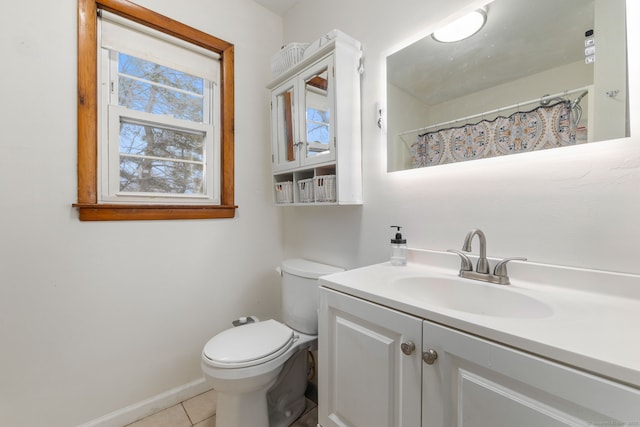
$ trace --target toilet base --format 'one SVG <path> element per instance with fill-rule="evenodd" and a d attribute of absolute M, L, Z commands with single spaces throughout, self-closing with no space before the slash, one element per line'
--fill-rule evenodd
<path fill-rule="evenodd" d="M 270 427 L 285 427 L 289 426 L 303 413 L 306 406 L 305 392 L 307 387 L 308 381 L 307 377 L 309 372 L 308 357 L 309 347 L 303 347 L 286 362 L 274 385 L 270 389 L 267 394 L 267 403 L 269 415 L 269 423 Z"/>
<path fill-rule="evenodd" d="M 216 427 L 236 427 L 241 426 L 264 427 L 269 427 L 269 423 L 266 394 L 267 386 L 266 388 L 247 393 L 218 393 L 216 417 Z"/>
<path fill-rule="evenodd" d="M 254 386 L 258 383 L 262 384 L 256 390 L 250 391 L 241 387 L 233 387 L 239 385 L 236 381 L 217 381 L 218 391 L 216 418 L 216 427 L 236 427 L 240 426 L 263 427 L 285 427 L 291 425 L 303 412 L 306 406 L 305 392 L 307 384 L 307 354 L 310 348 L 305 346 L 289 359 L 277 371 L 254 378 Z"/>

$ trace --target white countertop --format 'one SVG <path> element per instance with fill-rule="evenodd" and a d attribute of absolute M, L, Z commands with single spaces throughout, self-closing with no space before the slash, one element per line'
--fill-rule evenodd
<path fill-rule="evenodd" d="M 552 309 L 552 314 L 540 318 L 497 317 L 454 310 L 428 304 L 396 290 L 391 282 L 402 277 L 433 276 L 445 278 L 457 278 L 459 263 L 457 255 L 432 251 L 412 251 L 407 266 L 393 266 L 387 262 L 321 277 L 320 285 L 479 336 L 640 388 L 640 276 L 528 263 L 509 263 L 508 269 L 511 280 L 508 291 L 524 294 L 544 303 Z M 485 286 L 502 286 L 470 281 Z"/>

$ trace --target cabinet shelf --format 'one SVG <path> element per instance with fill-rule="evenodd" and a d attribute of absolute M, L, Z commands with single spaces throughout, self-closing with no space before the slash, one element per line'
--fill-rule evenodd
<path fill-rule="evenodd" d="M 336 189 L 336 173 L 335 166 L 324 166 L 311 169 L 305 168 L 291 172 L 275 174 L 273 177 L 274 181 L 274 189 L 276 192 L 276 204 L 283 206 L 304 206 L 311 205 L 335 205 L 337 200 Z M 285 198 L 280 196 L 280 192 L 286 191 L 283 186 L 290 188 L 290 197 Z"/>

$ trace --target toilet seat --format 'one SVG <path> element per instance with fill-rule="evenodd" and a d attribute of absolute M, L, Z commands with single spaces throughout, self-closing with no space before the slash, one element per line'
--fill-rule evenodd
<path fill-rule="evenodd" d="M 293 330 L 283 324 L 272 319 L 264 321 L 232 328 L 218 334 L 208 341 L 203 350 L 203 354 L 211 366 L 223 368 L 239 368 L 259 365 L 277 357 L 288 350 L 296 339 Z"/>

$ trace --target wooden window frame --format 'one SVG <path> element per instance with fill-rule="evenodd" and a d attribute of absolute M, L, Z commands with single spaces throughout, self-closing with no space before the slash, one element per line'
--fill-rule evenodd
<path fill-rule="evenodd" d="M 78 185 L 78 200 L 73 206 L 79 210 L 79 219 L 83 221 L 143 220 L 197 219 L 234 218 L 237 207 L 234 203 L 234 45 L 126 0 L 78 0 Z M 214 52 L 220 55 L 220 99 L 221 103 L 220 120 L 221 125 L 220 146 L 221 159 L 219 180 L 220 190 L 220 205 L 123 204 L 98 203 L 98 138 L 97 13 L 102 9 Z"/>

